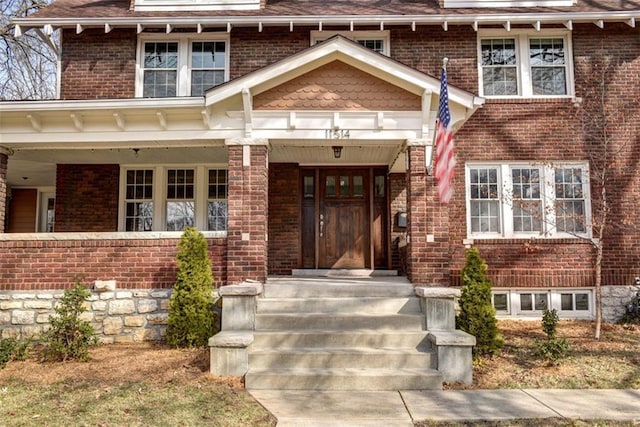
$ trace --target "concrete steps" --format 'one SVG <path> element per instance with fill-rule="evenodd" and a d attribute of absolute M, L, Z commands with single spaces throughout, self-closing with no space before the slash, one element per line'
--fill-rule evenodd
<path fill-rule="evenodd" d="M 254 341 L 249 348 L 249 367 L 245 380 L 247 389 L 316 390 L 383 390 L 442 389 L 442 376 L 435 370 L 436 358 L 424 328 L 424 316 L 410 284 L 393 278 L 361 279 L 330 278 L 321 280 L 305 278 L 298 280 L 289 278 L 284 280 L 269 280 L 265 286 L 262 298 L 258 300 L 255 321 Z"/>
<path fill-rule="evenodd" d="M 366 368 L 291 368 L 255 370 L 250 368 L 245 378 L 245 383 L 250 390 L 266 389 L 295 390 L 400 390 L 442 389 L 442 378 L 435 370 L 427 369 L 408 369 L 404 368 L 384 369 L 374 369 Z"/>

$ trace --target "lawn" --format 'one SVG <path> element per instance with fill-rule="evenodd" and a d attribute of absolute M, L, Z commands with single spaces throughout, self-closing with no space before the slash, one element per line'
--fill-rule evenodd
<path fill-rule="evenodd" d="M 274 426 L 276 420 L 244 390 L 241 379 L 213 377 L 208 374 L 208 350 L 174 350 L 158 344 L 145 343 L 101 346 L 92 350 L 90 362 L 40 363 L 35 352 L 26 361 L 9 363 L 0 373 L 0 425 L 23 426 L 43 425 L 50 426 L 197 426 Z M 535 342 L 544 338 L 539 321 L 500 321 L 499 326 L 505 336 L 506 346 L 499 356 L 482 359 L 474 368 L 474 386 L 451 384 L 449 388 L 640 388 L 640 329 L 605 324 L 600 342 L 593 340 L 593 322 L 560 321 L 558 334 L 567 338 L 572 348 L 572 354 L 559 366 L 549 366 L 534 357 Z M 552 426 L 585 425 L 626 426 L 632 423 L 587 423 L 557 419 Z M 484 426 L 539 425 L 522 422 L 479 424 Z"/>

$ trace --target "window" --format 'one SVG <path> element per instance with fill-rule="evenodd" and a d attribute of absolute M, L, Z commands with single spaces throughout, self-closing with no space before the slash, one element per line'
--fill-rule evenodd
<path fill-rule="evenodd" d="M 588 232 L 589 217 L 588 190 L 588 169 L 586 164 L 565 164 L 552 162 L 538 165 L 529 163 L 499 164 L 467 164 L 466 170 L 467 188 L 467 219 L 469 236 L 476 238 L 525 237 L 537 236 L 556 237 L 586 236 Z"/>
<path fill-rule="evenodd" d="M 578 317 L 589 318 L 593 316 L 592 299 L 592 289 L 562 289 L 542 289 L 525 290 L 507 289 L 500 289 L 492 291 L 492 303 L 498 316 L 541 316 L 545 309 L 555 309 L 561 317 L 566 317 L 574 318 Z"/>
<path fill-rule="evenodd" d="M 179 231 L 189 226 L 193 226 L 195 221 L 195 178 L 193 169 L 169 169 L 167 172 L 167 185 L 166 222 L 168 231 Z"/>
<path fill-rule="evenodd" d="M 196 36 L 183 34 L 161 36 L 144 34 L 139 39 L 139 52 L 140 52 L 136 92 L 136 96 L 147 97 L 203 96 L 206 90 L 228 80 L 228 36 L 212 35 L 200 35 Z"/>
<path fill-rule="evenodd" d="M 548 36 L 543 32 L 513 29 L 509 32 L 498 30 L 485 30 L 479 32 L 478 54 L 479 60 L 480 92 L 483 97 L 564 97 L 573 95 L 573 90 L 570 35 L 568 31 L 547 31 Z"/>
<path fill-rule="evenodd" d="M 208 229 L 215 231 L 223 231 L 227 229 L 227 197 L 228 191 L 227 174 L 227 170 L 223 169 L 210 169 L 208 180 Z"/>
<path fill-rule="evenodd" d="M 340 35 L 357 42 L 357 43 L 378 53 L 388 56 L 390 55 L 390 42 L 389 31 L 346 31 L 342 32 L 334 31 L 311 31 L 311 46 L 328 39 L 336 35 Z"/>
<path fill-rule="evenodd" d="M 194 226 L 201 230 L 218 231 L 227 231 L 227 170 L 200 166 L 181 168 L 155 166 L 146 168 L 123 168 L 123 184 L 121 200 L 121 217 L 119 229 L 125 231 L 180 231 L 189 226 Z"/>
<path fill-rule="evenodd" d="M 153 177 L 154 171 L 148 169 L 126 170 L 125 211 L 125 231 L 151 231 L 153 227 Z"/>

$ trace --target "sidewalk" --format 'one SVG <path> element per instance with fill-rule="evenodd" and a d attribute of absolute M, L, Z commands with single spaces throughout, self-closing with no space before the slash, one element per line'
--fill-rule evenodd
<path fill-rule="evenodd" d="M 556 389 L 502 389 L 498 390 L 394 391 L 369 392 L 361 391 L 266 390 L 254 390 L 249 392 L 277 418 L 279 427 L 296 426 L 314 427 L 319 426 L 357 426 L 361 427 L 378 426 L 413 426 L 414 422 L 427 420 L 440 421 L 497 420 L 545 418 L 591 419 L 640 421 L 640 390 L 578 390 Z"/>

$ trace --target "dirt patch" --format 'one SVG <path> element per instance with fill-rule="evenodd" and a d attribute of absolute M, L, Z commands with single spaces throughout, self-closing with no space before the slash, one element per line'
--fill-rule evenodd
<path fill-rule="evenodd" d="M 26 383 L 48 385 L 59 382 L 74 382 L 101 383 L 107 385 L 120 385 L 124 383 L 136 383 L 143 382 L 155 384 L 180 383 L 195 383 L 199 381 L 211 381 L 227 385 L 234 389 L 245 388 L 242 380 L 236 377 L 214 377 L 209 374 L 209 349 L 173 349 L 161 344 L 153 343 L 137 343 L 135 344 L 123 344 L 101 345 L 91 350 L 89 362 L 70 361 L 59 363 L 50 363 L 40 362 L 39 349 L 34 349 L 26 361 L 9 363 L 4 369 L 0 370 L 0 381 L 13 377 L 19 377 Z"/>
<path fill-rule="evenodd" d="M 558 325 L 558 336 L 566 338 L 571 347 L 570 355 L 558 365 L 554 366 L 536 356 L 536 343 L 545 339 L 540 321 L 514 321 L 500 320 L 499 327 L 505 338 L 505 346 L 499 355 L 489 358 L 481 358 L 474 367 L 474 384 L 470 386 L 461 384 L 452 384 L 447 387 L 459 389 L 532 388 L 640 388 L 640 328 L 636 326 L 629 326 L 606 324 L 602 326 L 601 340 L 594 340 L 594 323 L 590 321 L 561 321 Z"/>

